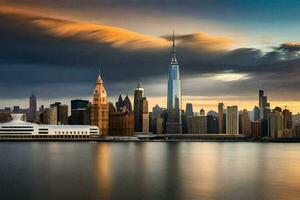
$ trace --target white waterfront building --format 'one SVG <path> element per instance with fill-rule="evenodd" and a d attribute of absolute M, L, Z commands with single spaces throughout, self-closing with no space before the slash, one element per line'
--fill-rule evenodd
<path fill-rule="evenodd" d="M 23 114 L 12 114 L 12 121 L 6 123 L 0 124 L 0 137 L 14 137 L 25 136 L 37 138 L 87 138 L 95 136 L 99 136 L 99 130 L 97 126 L 81 125 L 54 125 L 38 124 L 26 122 L 22 120 Z"/>

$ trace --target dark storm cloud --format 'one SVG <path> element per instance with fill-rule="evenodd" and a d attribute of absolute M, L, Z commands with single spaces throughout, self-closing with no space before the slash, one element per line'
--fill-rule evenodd
<path fill-rule="evenodd" d="M 170 36 L 158 38 L 151 37 L 121 29 L 54 19 L 21 13 L 0 12 L 0 73 L 2 77 L 0 81 L 0 93 L 2 97 L 27 96 L 29 90 L 39 90 L 39 94 L 43 96 L 69 96 L 90 95 L 91 90 L 87 89 L 93 87 L 98 67 L 100 67 L 110 94 L 115 95 L 121 92 L 127 92 L 136 82 L 146 80 L 149 85 L 155 84 L 158 79 L 167 78 L 167 68 L 170 58 Z M 225 92 L 231 91 L 237 94 L 241 93 L 260 83 L 271 89 L 285 89 L 292 92 L 300 83 L 296 77 L 299 73 L 298 68 L 300 61 L 297 57 L 298 46 L 290 46 L 283 44 L 275 48 L 272 52 L 264 53 L 260 49 L 248 48 L 242 48 L 229 51 L 225 48 L 232 41 L 227 38 L 210 36 L 204 33 L 191 34 L 178 36 L 177 50 L 183 79 L 188 79 L 195 76 L 202 76 L 225 72 L 242 73 L 250 74 L 251 78 L 235 82 L 222 83 L 219 91 L 217 84 L 214 88 L 216 92 L 223 90 Z M 198 88 L 193 85 L 187 85 L 185 89 L 185 95 L 194 95 Z M 162 93 L 154 93 L 148 95 L 158 95 Z M 292 60 L 290 52 L 294 54 Z"/>

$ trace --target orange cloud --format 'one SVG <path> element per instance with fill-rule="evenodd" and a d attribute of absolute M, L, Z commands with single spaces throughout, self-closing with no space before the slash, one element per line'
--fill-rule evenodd
<path fill-rule="evenodd" d="M 198 32 L 196 33 L 178 36 L 179 41 L 187 45 L 195 48 L 204 47 L 207 49 L 215 50 L 216 49 L 224 49 L 228 47 L 233 44 L 233 40 L 229 38 L 225 37 L 216 36 L 210 35 L 204 32 Z"/>
<path fill-rule="evenodd" d="M 29 24 L 39 28 L 45 33 L 55 37 L 69 39 L 99 43 L 104 43 L 109 45 L 114 48 L 122 48 L 130 50 L 143 50 L 154 49 L 169 48 L 171 44 L 170 38 L 156 37 L 143 34 L 112 26 L 102 25 L 90 23 L 78 22 L 52 18 L 43 16 L 39 10 L 35 9 L 30 10 L 9 6 L 0 6 L 0 14 L 18 16 L 21 20 L 25 20 Z M 222 50 L 232 44 L 233 41 L 229 38 L 223 37 L 213 36 L 203 32 L 197 32 L 197 33 L 185 35 L 179 35 L 177 38 L 177 42 L 184 46 L 195 48 L 199 48 L 211 50 Z"/>
<path fill-rule="evenodd" d="M 170 46 L 170 42 L 162 38 L 158 38 L 130 31 L 120 28 L 87 23 L 81 23 L 64 21 L 58 20 L 48 19 L 42 18 L 44 19 L 39 19 L 33 20 L 33 23 L 38 26 L 45 28 L 51 34 L 58 37 L 69 38 L 75 37 L 80 40 L 87 40 L 102 43 L 107 43 L 114 47 L 122 47 L 132 49 L 155 48 L 162 48 Z"/>

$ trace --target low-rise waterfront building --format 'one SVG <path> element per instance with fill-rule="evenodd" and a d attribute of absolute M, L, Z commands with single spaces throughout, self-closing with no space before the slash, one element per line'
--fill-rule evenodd
<path fill-rule="evenodd" d="M 37 138 L 88 138 L 91 136 L 99 136 L 99 130 L 97 126 L 81 125 L 56 125 L 38 124 L 26 122 L 22 120 L 23 114 L 12 114 L 12 121 L 0 125 L 0 138 L 9 137 L 7 138 L 16 137 L 14 138 L 20 137 L 24 138 L 25 137 L 32 138 L 30 137 Z"/>

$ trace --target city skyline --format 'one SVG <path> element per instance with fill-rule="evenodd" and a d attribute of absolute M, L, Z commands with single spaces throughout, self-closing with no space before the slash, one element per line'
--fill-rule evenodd
<path fill-rule="evenodd" d="M 222 20 L 217 13 L 221 8 L 213 3 L 202 1 L 204 7 L 216 6 L 209 9 L 212 13 L 203 12 L 193 19 L 190 15 L 193 11 L 192 6 L 200 9 L 197 1 L 192 1 L 175 14 L 171 11 L 179 10 L 180 4 L 170 0 L 160 5 L 165 8 L 168 2 L 172 5 L 165 13 L 161 13 L 162 21 L 155 26 L 152 20 L 156 17 L 150 11 L 162 11 L 151 1 L 144 5 L 131 0 L 128 6 L 115 0 L 113 9 L 110 3 L 90 1 L 90 5 L 85 5 L 79 13 L 75 3 L 65 0 L 56 5 L 47 0 L 42 3 L 33 0 L 28 4 L 24 6 L 22 1 L 0 1 L 1 29 L 1 47 L 0 68 L 3 78 L 0 83 L 0 105 L 5 106 L 21 105 L 23 108 L 28 95 L 33 91 L 45 105 L 55 101 L 60 101 L 69 104 L 70 100 L 76 98 L 89 99 L 93 87 L 95 74 L 99 65 L 103 67 L 103 72 L 110 101 L 114 101 L 120 93 L 128 95 L 133 101 L 133 91 L 138 81 L 142 82 L 145 89 L 150 108 L 157 104 L 166 108 L 167 80 L 167 67 L 169 60 L 170 47 L 172 43 L 171 30 L 175 29 L 177 33 L 177 42 L 178 56 L 181 64 L 182 90 L 182 104 L 189 102 L 193 103 L 195 111 L 200 111 L 201 107 L 207 110 L 217 110 L 217 103 L 222 102 L 227 105 L 236 105 L 240 108 L 252 109 L 257 103 L 257 91 L 261 86 L 266 92 L 272 107 L 278 106 L 282 107 L 286 106 L 296 114 L 300 111 L 300 97 L 297 91 L 298 80 L 297 79 L 299 61 L 298 54 L 300 48 L 295 27 L 296 22 L 289 17 L 288 12 L 297 12 L 297 3 L 289 3 L 282 7 L 283 15 L 280 22 L 288 31 L 284 34 L 279 31 L 279 27 L 267 23 L 279 20 L 275 14 L 284 2 L 278 1 L 271 5 L 265 2 L 260 5 L 262 9 L 269 12 L 263 12 L 248 1 L 239 2 L 235 5 L 231 2 L 221 2 L 222 7 L 229 15 Z M 139 11 L 134 14 L 142 16 L 136 25 L 127 23 L 123 20 L 114 17 L 106 11 L 100 14 L 94 11 L 98 9 L 108 8 L 115 12 L 119 9 L 124 8 L 124 16 L 132 19 L 131 11 L 147 10 L 143 16 Z M 245 26 L 254 27 L 254 25 L 261 26 L 266 24 L 266 31 L 262 30 L 252 37 L 256 29 L 246 31 Z M 250 15 L 249 22 L 242 19 L 243 14 L 241 10 Z M 257 16 L 266 17 L 266 22 L 258 23 Z M 248 42 L 242 41 L 237 35 L 247 38 Z M 235 19 L 234 23 L 230 24 L 228 19 Z M 164 29 L 157 28 L 163 25 L 167 25 Z M 22 26 L 31 27 L 26 31 Z M 55 9 L 60 5 L 65 5 L 60 9 Z M 262 41 L 263 35 L 268 41 Z M 247 25 L 241 25 L 243 21 Z M 151 24 L 150 28 L 146 27 Z"/>

